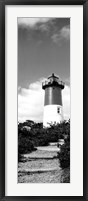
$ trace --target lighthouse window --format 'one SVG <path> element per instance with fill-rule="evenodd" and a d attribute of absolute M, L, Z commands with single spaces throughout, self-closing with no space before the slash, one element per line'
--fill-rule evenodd
<path fill-rule="evenodd" d="M 57 113 L 60 113 L 60 108 L 57 108 Z"/>

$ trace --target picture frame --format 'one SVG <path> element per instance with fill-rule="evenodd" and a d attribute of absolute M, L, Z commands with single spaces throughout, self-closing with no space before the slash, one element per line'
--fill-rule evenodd
<path fill-rule="evenodd" d="M 52 0 L 51 1 L 47 0 L 39 1 L 41 0 L 34 1 L 36 0 L 25 0 L 27 1 L 21 0 L 7 0 L 3 1 L 1 0 L 0 3 L 0 199 L 3 200 L 30 200 L 36 200 L 34 199 L 41 200 L 68 200 L 88 200 L 88 145 L 87 147 L 88 139 L 88 134 L 87 136 L 88 128 L 87 124 L 88 114 L 88 108 L 87 104 L 88 100 L 88 78 L 87 80 L 88 74 L 88 67 L 87 69 L 88 63 L 88 55 L 87 57 L 88 49 L 88 0 L 54 0 L 56 1 Z M 73 196 L 75 197 L 69 196 L 58 196 L 53 197 L 49 196 L 50 197 L 44 196 L 45 197 L 37 196 L 10 196 L 5 196 L 5 119 L 5 104 L 6 106 L 5 97 L 5 6 L 7 5 L 83 5 L 83 196 Z"/>

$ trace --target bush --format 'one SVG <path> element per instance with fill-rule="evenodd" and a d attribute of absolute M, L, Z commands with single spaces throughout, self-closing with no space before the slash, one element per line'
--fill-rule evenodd
<path fill-rule="evenodd" d="M 65 139 L 65 144 L 62 145 L 61 148 L 60 152 L 58 153 L 58 157 L 60 161 L 60 165 L 62 168 L 66 168 L 70 166 L 70 137 L 69 135 L 67 139 Z"/>
<path fill-rule="evenodd" d="M 23 160 L 23 158 L 22 153 L 21 155 L 18 151 L 18 162 L 24 161 Z"/>
<path fill-rule="evenodd" d="M 29 134 L 28 136 L 28 131 L 24 130 L 21 130 L 19 127 L 18 130 L 18 161 L 21 161 L 23 158 L 22 154 L 30 153 L 31 152 L 35 150 L 37 149 L 35 148 L 32 141 L 31 140 Z"/>
<path fill-rule="evenodd" d="M 55 125 L 51 125 L 51 126 L 47 128 L 43 128 L 43 124 L 41 123 L 34 123 L 33 121 L 27 120 L 27 121 L 23 123 L 19 123 L 18 128 L 18 153 L 20 154 L 24 154 L 29 153 L 32 151 L 36 150 L 36 147 L 39 146 L 45 146 L 49 145 L 50 142 L 58 142 L 60 138 L 61 139 L 65 139 L 65 144 L 67 140 L 68 141 L 70 134 L 70 121 L 67 122 L 65 121 L 60 124 Z M 68 158 L 69 154 L 69 152 L 66 144 L 62 146 L 61 145 L 61 150 L 60 157 L 58 153 L 58 156 L 60 159 L 62 166 L 63 160 L 63 158 Z M 19 154 L 19 159 L 21 157 Z M 65 155 L 64 153 L 65 150 Z M 67 138 L 68 136 L 68 140 Z M 29 128 L 31 129 L 28 129 Z M 70 143 L 70 140 L 69 141 Z M 69 146 L 70 148 L 70 145 Z"/>

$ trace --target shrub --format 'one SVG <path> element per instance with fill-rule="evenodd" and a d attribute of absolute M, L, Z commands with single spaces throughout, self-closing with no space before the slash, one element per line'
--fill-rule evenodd
<path fill-rule="evenodd" d="M 46 146 L 51 142 L 58 142 L 60 138 L 61 139 L 65 139 L 65 145 L 61 146 L 61 150 L 60 155 L 58 153 L 58 156 L 61 162 L 62 167 L 63 166 L 65 162 L 63 161 L 67 161 L 66 163 L 69 163 L 69 159 L 68 162 L 66 159 L 69 157 L 70 150 L 69 151 L 67 147 L 67 143 L 69 140 L 69 149 L 70 149 L 70 121 L 67 122 L 65 121 L 59 124 L 53 125 L 47 128 L 43 128 L 43 124 L 41 123 L 34 123 L 33 121 L 27 120 L 27 121 L 23 123 L 19 123 L 18 128 L 18 153 L 21 154 L 30 153 L 32 151 L 36 150 L 36 147 L 39 146 Z M 31 129 L 26 129 L 26 127 L 29 128 Z M 19 158 L 21 157 L 19 154 Z"/>
<path fill-rule="evenodd" d="M 31 140 L 29 134 L 28 136 L 28 131 L 24 130 L 21 130 L 19 127 L 18 132 L 18 161 L 21 161 L 23 157 L 22 154 L 30 153 L 31 152 L 35 150 L 37 149 L 35 148 L 32 141 Z"/>
<path fill-rule="evenodd" d="M 62 145 L 61 148 L 60 152 L 58 153 L 58 157 L 60 161 L 60 165 L 62 168 L 66 168 L 70 166 L 70 137 L 68 136 L 69 137 L 65 140 L 65 144 Z"/>

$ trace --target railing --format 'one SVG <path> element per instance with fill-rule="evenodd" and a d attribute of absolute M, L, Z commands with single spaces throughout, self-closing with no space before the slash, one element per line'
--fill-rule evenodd
<path fill-rule="evenodd" d="M 55 82 L 60 85 L 64 86 L 66 84 L 62 81 L 58 80 L 58 82 L 55 78 L 55 80 L 48 80 L 50 81 L 47 80 L 42 83 L 42 86 L 53 84 Z"/>

